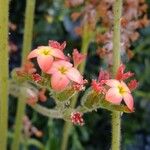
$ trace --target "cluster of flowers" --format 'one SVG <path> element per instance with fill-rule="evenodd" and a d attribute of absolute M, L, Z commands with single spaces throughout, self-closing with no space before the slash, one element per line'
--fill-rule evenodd
<path fill-rule="evenodd" d="M 37 58 L 37 62 L 42 72 L 50 76 L 50 85 L 53 90 L 57 92 L 59 92 L 64 90 L 69 86 L 70 86 L 75 90 L 79 91 L 84 89 L 84 85 L 87 81 L 83 79 L 83 77 L 79 71 L 78 72 L 78 67 L 86 57 L 87 56 L 80 53 L 79 53 L 77 49 L 74 49 L 72 55 L 73 59 L 71 60 L 70 56 L 65 56 L 63 52 L 66 46 L 66 41 L 61 44 L 56 41 L 49 41 L 49 46 L 41 46 L 34 50 L 29 53 L 28 58 L 29 60 L 36 57 Z M 27 62 L 21 69 L 17 70 L 17 75 L 22 76 L 31 75 L 33 80 L 36 82 L 40 83 L 42 80 L 42 76 L 37 73 L 36 74 L 36 70 L 31 62 Z M 72 123 L 80 125 L 84 125 L 84 121 L 82 117 L 83 114 L 79 112 L 75 112 L 71 113 L 71 118 Z M 42 102 L 46 100 L 45 91 L 45 89 L 41 89 L 38 95 L 38 99 Z M 31 105 L 35 104 L 37 102 L 37 98 L 35 96 L 31 96 L 34 94 L 30 94 L 30 96 L 27 101 L 28 104 Z M 73 61 L 73 64 L 70 62 Z"/>
<path fill-rule="evenodd" d="M 122 64 L 118 69 L 117 73 L 116 74 L 115 79 L 111 79 L 110 77 L 110 73 L 101 69 L 99 75 L 98 80 L 92 80 L 91 86 L 93 90 L 94 91 L 98 94 L 103 95 L 105 100 L 113 104 L 120 105 L 122 101 L 123 99 L 125 103 L 130 111 L 131 112 L 135 111 L 134 110 L 134 103 L 133 98 L 131 94 L 132 91 L 137 88 L 138 84 L 137 80 L 134 79 L 130 80 L 126 85 L 126 80 L 134 76 L 134 73 L 130 72 L 124 72 L 125 70 L 125 65 Z M 82 113 L 78 112 L 73 112 L 71 115 L 71 119 L 73 124 L 84 125 L 84 121 L 82 117 L 83 115 Z"/>
<path fill-rule="evenodd" d="M 110 74 L 106 71 L 101 70 L 99 74 L 99 76 L 98 81 L 94 80 L 92 80 L 92 87 L 94 91 L 101 94 L 101 93 L 105 96 L 105 100 L 106 100 L 113 104 L 120 104 L 123 99 L 125 103 L 131 112 L 135 111 L 134 110 L 134 105 L 133 98 L 131 94 L 131 90 L 132 91 L 137 88 L 138 84 L 138 83 L 135 79 L 131 80 L 126 85 L 125 81 L 134 75 L 132 72 L 128 72 L 124 73 L 125 69 L 125 65 L 121 65 L 118 69 L 117 73 L 115 77 L 115 79 L 111 79 L 110 76 Z"/>
<path fill-rule="evenodd" d="M 41 83 L 44 78 L 44 76 L 49 77 L 47 81 L 51 81 L 45 83 L 50 87 L 57 93 L 61 92 L 70 87 L 74 90 L 78 91 L 83 90 L 84 85 L 87 81 L 83 79 L 83 77 L 79 71 L 78 72 L 78 67 L 83 60 L 85 59 L 85 55 L 79 53 L 77 49 L 74 49 L 72 55 L 73 59 L 69 56 L 65 56 L 63 51 L 66 46 L 66 42 L 61 44 L 56 41 L 49 41 L 49 46 L 41 46 L 34 50 L 30 52 L 28 56 L 28 60 L 33 58 L 37 58 L 37 62 L 41 70 L 44 75 L 39 75 L 31 62 L 26 63 L 23 67 L 17 70 L 17 75 L 21 76 L 25 76 L 30 75 L 33 81 L 37 83 Z M 130 112 L 134 112 L 134 105 L 133 98 L 131 92 L 136 88 L 138 84 L 135 79 L 129 81 L 129 78 L 135 75 L 131 72 L 125 72 L 125 65 L 122 64 L 118 69 L 115 79 L 110 78 L 110 73 L 101 69 L 99 75 L 98 80 L 92 80 L 91 86 L 93 91 L 98 94 L 103 95 L 105 100 L 113 104 L 121 105 L 120 104 L 123 99 L 125 103 L 130 111 Z M 70 118 L 73 124 L 83 125 L 84 121 L 82 117 L 83 115 L 82 113 L 77 111 L 78 112 L 72 112 Z M 48 99 L 45 95 L 46 89 L 40 89 L 38 94 L 38 98 L 42 103 Z M 27 101 L 28 104 L 32 105 L 36 103 L 37 99 L 33 93 L 29 91 L 30 95 Z M 126 79 L 128 82 L 127 84 L 125 83 Z"/>
<path fill-rule="evenodd" d="M 49 41 L 49 46 L 41 46 L 34 50 L 30 52 L 29 56 L 28 54 L 28 59 L 34 58 L 36 57 L 37 58 L 37 62 L 39 66 L 43 73 L 50 75 L 50 84 L 52 89 L 59 92 L 64 90 L 69 86 L 71 85 L 73 87 L 79 88 L 79 90 L 83 88 L 83 84 L 86 82 L 83 79 L 83 77 L 77 68 L 80 64 L 85 58 L 86 56 L 79 53 L 77 49 L 74 49 L 73 52 L 73 64 L 70 62 L 71 60 L 72 59 L 64 55 L 63 50 L 64 50 L 66 46 L 66 42 L 65 42 L 61 44 L 56 41 Z M 42 80 L 42 78 L 39 74 L 35 73 L 33 73 L 32 76 L 34 80 L 38 82 Z"/>
<path fill-rule="evenodd" d="M 107 58 L 106 62 L 107 61 L 111 66 L 112 62 L 112 51 L 113 45 L 112 41 L 113 33 L 112 26 L 113 28 L 113 6 L 114 0 L 88 0 L 90 1 L 78 0 L 76 1 L 66 0 L 67 7 L 71 7 L 69 8 L 80 6 L 82 9 L 72 13 L 71 17 L 73 21 L 80 20 L 81 18 L 81 25 L 75 29 L 76 33 L 82 36 L 83 27 L 87 24 L 88 24 L 89 31 L 92 30 L 92 32 L 97 31 L 95 32 L 96 34 L 95 39 L 98 44 L 98 48 L 97 53 L 101 58 Z M 136 30 L 147 26 L 150 24 L 150 22 L 147 16 L 147 10 L 148 6 L 145 1 L 146 0 L 125 0 L 123 3 L 123 11 L 121 21 L 120 19 L 121 25 L 121 52 L 122 56 L 124 55 L 128 56 L 129 59 L 133 57 L 133 53 L 130 49 L 131 45 L 131 43 L 138 39 L 139 35 L 138 31 Z M 100 27 L 96 25 L 100 23 Z"/>

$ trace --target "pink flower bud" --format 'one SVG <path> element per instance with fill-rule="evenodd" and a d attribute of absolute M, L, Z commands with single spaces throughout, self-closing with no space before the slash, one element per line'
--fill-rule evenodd
<path fill-rule="evenodd" d="M 66 45 L 66 41 L 64 41 L 61 45 L 59 42 L 51 40 L 49 40 L 49 46 L 50 46 L 54 48 L 58 49 L 62 51 L 65 49 Z"/>
<path fill-rule="evenodd" d="M 98 93 L 101 93 L 105 94 L 106 93 L 106 89 L 101 85 L 102 84 L 96 81 L 97 80 L 92 80 L 92 84 L 91 85 L 93 90 Z"/>
<path fill-rule="evenodd" d="M 79 53 L 77 49 L 74 49 L 73 52 L 73 59 L 74 65 L 76 68 L 85 60 L 86 56 L 86 55 Z"/>
<path fill-rule="evenodd" d="M 133 76 L 135 74 L 131 72 L 128 72 L 124 73 L 125 69 L 125 65 L 121 64 L 123 65 L 119 65 L 121 66 L 119 67 L 115 78 L 118 80 L 125 80 Z"/>
<path fill-rule="evenodd" d="M 37 73 L 33 74 L 32 75 L 32 79 L 36 82 L 40 82 L 42 79 L 42 77 Z"/>
<path fill-rule="evenodd" d="M 82 117 L 84 115 L 80 112 L 72 112 L 71 115 L 71 120 L 73 124 L 82 126 L 83 124 L 84 126 L 84 121 Z"/>
<path fill-rule="evenodd" d="M 138 85 L 138 84 L 137 80 L 133 79 L 135 80 L 131 80 L 128 84 L 129 89 L 132 91 L 136 89 Z"/>
<path fill-rule="evenodd" d="M 101 69 L 99 73 L 98 81 L 100 81 L 100 82 L 104 80 L 108 80 L 110 77 L 110 76 L 109 72 L 105 71 L 106 70 Z"/>

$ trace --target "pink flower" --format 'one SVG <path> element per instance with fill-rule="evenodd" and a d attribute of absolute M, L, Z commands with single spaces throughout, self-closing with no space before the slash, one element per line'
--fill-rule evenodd
<path fill-rule="evenodd" d="M 79 65 L 85 60 L 86 56 L 86 55 L 79 53 L 77 49 L 74 49 L 73 52 L 73 59 L 74 65 L 77 69 L 78 65 Z"/>
<path fill-rule="evenodd" d="M 63 51 L 65 49 L 66 45 L 66 41 L 64 41 L 61 45 L 59 42 L 51 40 L 49 40 L 49 46 L 60 50 Z"/>
<path fill-rule="evenodd" d="M 119 65 L 121 66 L 119 67 L 115 78 L 118 80 L 125 80 L 133 76 L 135 74 L 131 72 L 128 72 L 124 73 L 125 69 L 125 65 L 121 64 L 123 65 Z"/>
<path fill-rule="evenodd" d="M 129 89 L 132 91 L 136 89 L 138 85 L 138 84 L 137 80 L 133 79 L 135 80 L 131 80 L 128 84 Z"/>
<path fill-rule="evenodd" d="M 55 61 L 52 66 L 47 72 L 48 74 L 52 74 L 51 80 L 51 84 L 52 88 L 56 91 L 61 91 L 65 89 L 71 81 L 76 82 L 74 83 L 82 84 L 83 82 L 83 78 L 79 71 L 75 68 L 73 66 L 71 63 L 63 60 L 58 60 L 60 61 Z"/>
<path fill-rule="evenodd" d="M 77 125 L 77 124 L 81 126 L 84 125 L 84 121 L 82 117 L 84 115 L 82 113 L 78 112 L 72 112 L 71 115 L 71 120 L 73 124 Z"/>
<path fill-rule="evenodd" d="M 39 82 L 42 81 L 42 77 L 37 73 L 33 73 L 35 74 L 32 74 L 32 78 L 35 82 Z"/>
<path fill-rule="evenodd" d="M 63 59 L 65 59 L 65 56 L 61 50 L 48 46 L 41 46 L 36 49 L 30 52 L 29 56 L 28 54 L 28 59 L 30 59 L 36 57 L 37 57 L 37 61 L 39 65 L 39 66 L 43 72 L 47 72 L 47 70 L 49 70 L 51 66 L 53 61 L 54 61 L 54 58 Z"/>
<path fill-rule="evenodd" d="M 99 73 L 98 81 L 94 80 L 92 80 L 92 84 L 91 85 L 93 90 L 98 93 L 102 93 L 105 94 L 106 92 L 106 88 L 105 90 L 104 84 L 110 77 L 109 73 L 106 71 L 101 69 Z"/>
<path fill-rule="evenodd" d="M 79 84 L 75 82 L 73 82 L 72 86 L 75 91 L 81 91 L 85 90 L 85 84 L 89 83 L 88 82 L 85 78 L 82 83 L 81 85 L 81 83 Z"/>
<path fill-rule="evenodd" d="M 100 82 L 102 82 L 109 79 L 110 77 L 109 71 L 108 73 L 106 70 L 100 69 L 98 80 Z"/>
<path fill-rule="evenodd" d="M 126 84 L 122 81 L 119 81 L 115 79 L 109 79 L 111 80 L 107 80 L 106 85 L 110 86 L 111 87 L 106 93 L 106 97 L 105 95 L 106 100 L 112 103 L 116 104 L 120 104 L 120 103 L 122 100 L 123 99 L 128 108 L 132 111 L 133 111 L 133 104 L 134 106 L 133 98 L 129 89 Z"/>
<path fill-rule="evenodd" d="M 101 83 L 96 81 L 97 80 L 92 80 L 92 81 L 91 85 L 93 90 L 98 93 L 102 93 L 105 94 L 106 92 L 106 88 L 105 90 L 104 85 L 103 87 Z"/>

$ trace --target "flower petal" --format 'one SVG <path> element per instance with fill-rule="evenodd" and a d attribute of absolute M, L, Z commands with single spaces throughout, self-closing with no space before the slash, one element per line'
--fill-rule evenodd
<path fill-rule="evenodd" d="M 74 67 L 76 67 L 77 69 L 78 65 L 79 65 L 83 62 L 86 57 L 86 55 L 79 53 L 80 52 L 76 49 L 74 49 L 72 54 L 73 56 Z"/>
<path fill-rule="evenodd" d="M 134 103 L 133 98 L 131 94 L 127 92 L 127 94 L 126 92 L 123 96 L 125 103 L 130 110 L 133 111 L 133 109 Z"/>
<path fill-rule="evenodd" d="M 108 80 L 104 83 L 107 85 L 111 87 L 116 87 L 120 85 L 120 82 L 119 81 L 114 79 L 109 79 L 111 80 Z"/>
<path fill-rule="evenodd" d="M 36 50 L 32 50 L 27 57 L 27 59 L 30 59 L 38 56 L 39 54 L 38 53 L 38 49 L 34 49 Z"/>
<path fill-rule="evenodd" d="M 50 68 L 52 64 L 53 60 L 53 57 L 52 56 L 48 56 L 40 55 L 37 57 L 37 61 L 39 65 L 39 66 L 43 72 L 47 72 Z"/>
<path fill-rule="evenodd" d="M 57 91 L 61 91 L 65 89 L 69 83 L 69 79 L 64 75 L 63 75 L 58 72 L 54 74 L 53 74 L 51 78 L 51 85 L 53 90 Z"/>
<path fill-rule="evenodd" d="M 58 72 L 58 68 L 60 67 L 60 63 L 59 65 L 58 61 L 54 61 L 52 65 L 48 71 L 47 70 L 47 74 L 53 74 L 57 72 Z"/>
<path fill-rule="evenodd" d="M 49 74 L 53 74 L 57 72 L 58 72 L 59 68 L 62 67 L 66 67 L 68 69 L 72 67 L 73 65 L 69 62 L 62 60 L 57 60 L 59 61 L 54 61 L 51 67 L 47 72 Z"/>
<path fill-rule="evenodd" d="M 124 91 L 131 93 L 130 90 L 126 84 L 126 82 L 125 84 L 122 80 L 121 83 L 122 87 L 126 90 Z"/>
<path fill-rule="evenodd" d="M 67 68 L 72 68 L 73 65 L 69 62 L 64 60 L 59 60 L 58 62 L 59 66 L 65 66 Z"/>
<path fill-rule="evenodd" d="M 122 98 L 121 94 L 120 94 L 118 89 L 116 88 L 110 88 L 107 92 L 105 97 L 107 101 L 108 101 L 114 104 L 119 104 L 121 102 Z"/>
<path fill-rule="evenodd" d="M 69 79 L 79 84 L 82 84 L 83 82 L 83 78 L 79 71 L 77 69 L 73 68 L 69 69 L 69 70 L 66 74 Z"/>
<path fill-rule="evenodd" d="M 51 47 L 50 47 L 52 50 L 52 55 L 57 58 L 64 59 L 66 58 L 64 54 L 61 50 Z"/>

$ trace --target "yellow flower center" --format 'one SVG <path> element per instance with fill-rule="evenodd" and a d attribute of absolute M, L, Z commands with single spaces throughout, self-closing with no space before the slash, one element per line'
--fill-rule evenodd
<path fill-rule="evenodd" d="M 42 48 L 39 52 L 40 54 L 44 55 L 48 56 L 46 55 L 51 55 L 51 50 L 48 48 Z"/>
<path fill-rule="evenodd" d="M 69 70 L 65 67 L 63 66 L 58 69 L 62 74 L 67 74 L 65 73 Z"/>
<path fill-rule="evenodd" d="M 119 92 L 121 95 L 125 93 L 126 91 L 124 87 L 120 86 L 118 86 Z"/>

